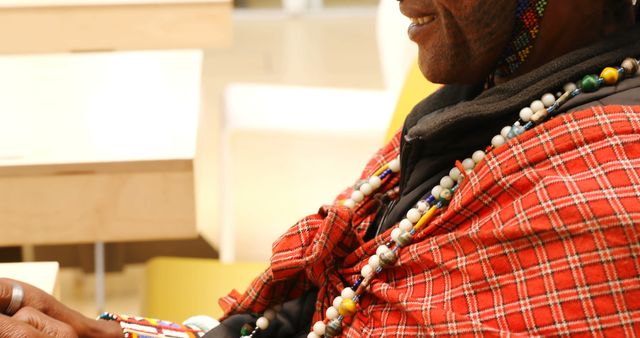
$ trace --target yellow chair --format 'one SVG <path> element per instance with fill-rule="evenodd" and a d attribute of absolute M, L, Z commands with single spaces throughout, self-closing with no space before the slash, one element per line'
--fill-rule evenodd
<path fill-rule="evenodd" d="M 204 259 L 165 257 L 157 257 L 148 262 L 146 268 L 146 283 L 143 308 L 143 315 L 151 317 L 180 322 L 194 315 L 207 315 L 218 319 L 222 314 L 222 310 L 218 304 L 218 299 L 226 295 L 234 288 L 240 292 L 244 292 L 254 278 L 268 267 L 268 263 L 254 263 L 238 262 L 231 264 L 226 264 L 214 259 Z"/>
<path fill-rule="evenodd" d="M 226 295 L 233 289 L 243 292 L 252 280 L 268 266 L 268 262 L 260 263 L 242 263 L 224 264 L 217 260 L 204 259 L 158 257 L 151 260 L 147 263 L 146 284 L 143 311 L 145 316 L 158 318 L 180 322 L 191 316 L 201 314 L 212 316 L 216 319 L 222 315 L 222 311 L 218 304 L 218 299 Z M 414 105 L 437 89 L 439 85 L 432 84 L 423 78 L 416 61 L 412 67 L 404 83 L 395 108 L 387 134 L 386 139 L 389 140 L 401 127 L 406 116 Z"/>

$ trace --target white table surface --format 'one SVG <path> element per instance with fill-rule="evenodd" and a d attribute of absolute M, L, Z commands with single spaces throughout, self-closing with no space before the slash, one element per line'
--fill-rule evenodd
<path fill-rule="evenodd" d="M 0 57 L 0 149 L 0 204 L 4 208 L 0 226 L 3 231 L 1 245 L 82 243 L 100 241 L 143 240 L 177 238 L 192 238 L 197 236 L 193 168 L 200 101 L 200 81 L 202 54 L 198 49 L 177 51 L 123 52 L 87 54 L 65 54 Z"/>
<path fill-rule="evenodd" d="M 200 80 L 202 53 L 196 50 L 179 51 L 127 52 L 84 54 L 69 54 L 4 56 L 0 57 L 0 158 L 0 166 L 136 161 L 194 158 L 200 100 Z"/>
<path fill-rule="evenodd" d="M 59 262 L 26 262 L 24 263 L 0 263 L 0 277 L 15 279 L 35 286 L 50 294 L 54 295 L 56 290 L 57 279 L 59 268 Z"/>

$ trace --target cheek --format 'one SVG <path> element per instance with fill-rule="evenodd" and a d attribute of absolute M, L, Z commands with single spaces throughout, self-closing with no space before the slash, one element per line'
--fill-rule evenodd
<path fill-rule="evenodd" d="M 436 50 L 430 49 L 419 48 L 419 56 L 418 61 L 421 72 L 430 82 L 444 84 L 456 82 L 465 81 L 463 72 L 469 66 L 463 62 L 464 58 L 463 58 L 453 53 L 451 49 L 444 48 Z"/>
<path fill-rule="evenodd" d="M 468 56 L 473 57 L 475 62 L 479 62 L 478 67 L 488 67 L 493 65 L 498 61 L 511 37 L 513 26 L 515 19 L 515 0 L 493 0 L 491 1 L 474 2 L 474 4 L 459 8 L 461 14 L 452 18 L 456 20 L 456 26 L 459 30 L 457 39 L 464 44 L 465 52 Z"/>
<path fill-rule="evenodd" d="M 471 83 L 482 80 L 490 73 L 497 62 L 510 37 L 515 10 L 515 0 L 468 0 L 451 0 L 442 2 L 439 8 L 439 27 L 433 36 L 420 45 L 420 67 L 424 75 L 433 82 L 444 83 L 460 82 Z"/>
<path fill-rule="evenodd" d="M 458 28 L 464 36 L 464 39 L 470 44 L 476 41 L 484 43 L 505 35 L 509 35 L 515 15 L 516 0 L 471 0 L 467 1 L 463 0 L 451 0 L 442 6 L 443 15 L 451 21 L 450 25 Z"/>

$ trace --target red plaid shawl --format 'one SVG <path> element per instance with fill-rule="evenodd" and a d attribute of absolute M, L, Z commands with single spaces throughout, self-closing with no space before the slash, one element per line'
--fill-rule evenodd
<path fill-rule="evenodd" d="M 488 155 L 461 186 L 449 207 L 435 219 L 437 230 L 417 235 L 413 244 L 401 250 L 398 262 L 394 267 L 385 269 L 374 281 L 362 300 L 356 315 L 345 321 L 343 337 L 411 337 L 431 335 L 474 336 L 501 336 L 509 334 L 546 335 L 632 336 L 640 331 L 640 106 L 608 106 L 594 108 L 558 117 L 520 136 Z M 302 219 L 274 244 L 271 267 L 256 279 L 243 296 L 234 291 L 219 301 L 228 314 L 242 312 L 262 312 L 268 304 L 295 297 L 312 284 L 319 288 L 314 321 L 322 319 L 326 309 L 344 286 L 355 281 L 361 268 L 390 232 L 364 244 L 362 238 L 372 218 L 366 206 L 353 214 L 343 206 L 324 206 L 318 213 Z M 361 177 L 367 177 L 398 154 L 400 140 L 397 136 L 369 162 Z M 349 195 L 350 189 L 341 194 L 338 200 Z"/>

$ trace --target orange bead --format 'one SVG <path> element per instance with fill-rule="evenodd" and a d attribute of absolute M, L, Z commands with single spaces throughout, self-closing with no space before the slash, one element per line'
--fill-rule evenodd
<path fill-rule="evenodd" d="M 600 75 L 601 78 L 603 78 L 605 84 L 608 85 L 613 85 L 617 83 L 619 78 L 619 74 L 617 69 L 612 67 L 608 67 L 604 69 Z"/>
<path fill-rule="evenodd" d="M 355 314 L 357 310 L 357 306 L 355 302 L 351 299 L 344 299 L 340 305 L 339 308 L 339 314 L 346 317 L 351 316 Z"/>

